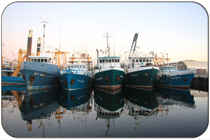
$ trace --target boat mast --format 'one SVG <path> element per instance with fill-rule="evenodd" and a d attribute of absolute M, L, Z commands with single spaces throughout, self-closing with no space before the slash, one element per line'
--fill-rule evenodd
<path fill-rule="evenodd" d="M 108 35 L 108 33 L 107 31 L 106 35 L 103 36 L 106 37 L 107 41 L 107 45 L 108 57 L 110 57 L 110 52 L 109 41 L 109 37 L 112 37 Z"/>
<path fill-rule="evenodd" d="M 46 26 L 45 25 L 50 22 L 44 20 L 39 22 L 42 24 L 43 24 L 43 50 L 44 52 L 45 40 L 45 28 Z"/>

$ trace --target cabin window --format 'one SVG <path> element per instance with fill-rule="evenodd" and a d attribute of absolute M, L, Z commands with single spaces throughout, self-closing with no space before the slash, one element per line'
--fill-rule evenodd
<path fill-rule="evenodd" d="M 135 62 L 134 58 L 133 60 L 132 58 L 132 62 Z"/>
<path fill-rule="evenodd" d="M 47 59 L 45 59 L 46 64 L 47 63 Z"/>
<path fill-rule="evenodd" d="M 84 64 L 83 67 L 84 68 L 85 68 Z"/>
<path fill-rule="evenodd" d="M 147 60 L 146 58 L 146 62 L 149 62 L 148 58 Z"/>
<path fill-rule="evenodd" d="M 77 65 L 77 68 L 79 68 L 79 65 Z"/>
<path fill-rule="evenodd" d="M 112 59 L 112 62 L 114 62 L 114 59 Z"/>
<path fill-rule="evenodd" d="M 102 60 L 104 64 L 105 61 L 106 60 Z"/>
<path fill-rule="evenodd" d="M 138 62 L 138 59 L 136 59 L 136 62 Z"/>
<path fill-rule="evenodd" d="M 70 69 L 70 66 L 68 66 L 68 69 Z"/>
<path fill-rule="evenodd" d="M 37 62 L 37 59 L 34 59 L 34 62 Z"/>
<path fill-rule="evenodd" d="M 40 59 L 38 59 L 38 62 L 40 62 Z"/>
<path fill-rule="evenodd" d="M 84 66 L 80 65 L 80 69 L 81 68 Z"/>
<path fill-rule="evenodd" d="M 100 60 L 100 63 L 102 63 L 102 60 Z"/>
<path fill-rule="evenodd" d="M 108 59 L 106 59 L 106 63 L 108 63 Z"/>
<path fill-rule="evenodd" d="M 115 59 L 115 62 L 117 62 L 117 59 Z"/>
<path fill-rule="evenodd" d="M 109 59 L 109 63 L 111 63 L 111 59 Z"/>
<path fill-rule="evenodd" d="M 145 62 L 145 59 L 143 59 L 143 62 Z"/>

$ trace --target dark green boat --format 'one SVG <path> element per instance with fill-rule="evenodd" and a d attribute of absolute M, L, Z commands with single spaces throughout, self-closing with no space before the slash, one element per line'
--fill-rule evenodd
<path fill-rule="evenodd" d="M 123 68 L 121 68 L 120 61 L 120 57 L 99 57 L 99 63 L 97 69 L 96 67 L 94 73 L 93 78 L 94 86 L 107 89 L 117 89 L 122 87 L 123 77 L 124 79 L 125 72 Z"/>

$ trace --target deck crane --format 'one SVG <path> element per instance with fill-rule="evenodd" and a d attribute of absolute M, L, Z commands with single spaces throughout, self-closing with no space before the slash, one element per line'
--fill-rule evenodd
<path fill-rule="evenodd" d="M 27 53 L 27 51 L 20 49 L 19 48 L 18 60 L 18 64 L 15 71 L 14 72 L 11 76 L 12 77 L 18 77 L 20 69 L 21 63 L 26 59 L 24 58 L 28 58 L 27 54 L 26 56 Z M 24 54 L 25 56 L 21 56 Z"/>
<path fill-rule="evenodd" d="M 138 35 L 138 33 L 135 33 L 131 47 L 129 54 L 129 57 L 134 54 L 136 47 Z"/>

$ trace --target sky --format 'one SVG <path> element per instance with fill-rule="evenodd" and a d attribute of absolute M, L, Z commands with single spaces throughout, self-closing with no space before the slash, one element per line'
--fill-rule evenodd
<path fill-rule="evenodd" d="M 19 48 L 27 50 L 27 39 L 29 30 L 33 29 L 32 53 L 36 54 L 37 41 L 38 37 L 43 37 L 43 25 L 40 21 L 47 21 L 45 35 L 45 51 L 53 51 L 60 46 L 60 50 L 63 51 L 72 53 L 77 52 L 87 52 L 94 60 L 96 57 L 96 49 L 102 50 L 106 50 L 106 38 L 103 36 L 108 32 L 111 37 L 109 38 L 109 42 L 111 49 L 111 53 L 123 57 L 125 57 L 131 46 L 133 38 L 135 33 L 138 33 L 138 37 L 137 46 L 142 54 L 148 54 L 149 51 L 153 51 L 158 54 L 159 58 L 161 52 L 168 53 L 168 57 L 173 61 L 189 60 L 204 61 L 208 61 L 208 16 L 204 8 L 200 4 L 192 2 L 61 2 L 15 2 L 6 7 L 2 14 L 2 56 L 17 60 Z"/>

